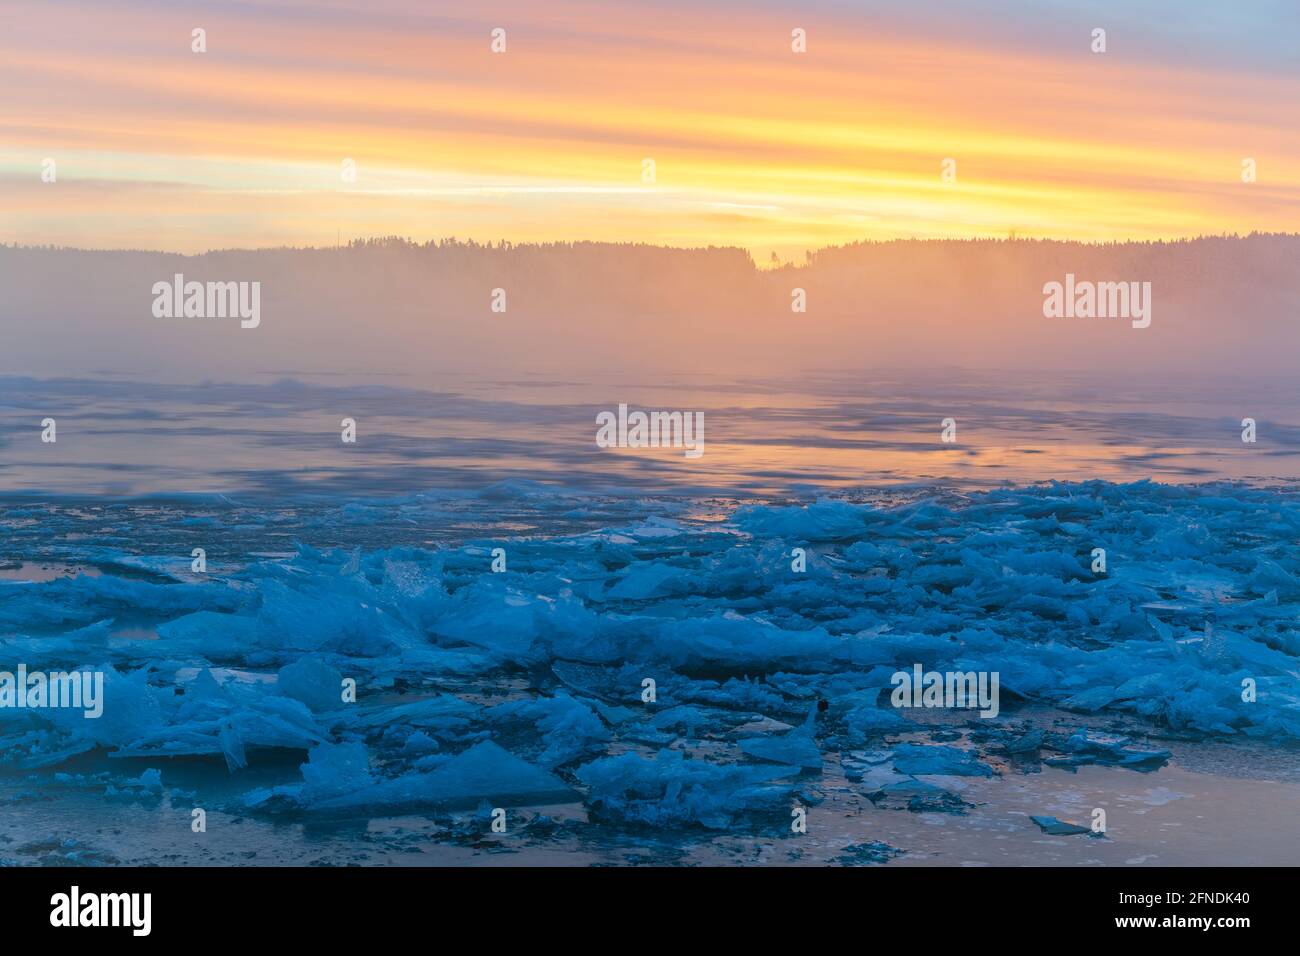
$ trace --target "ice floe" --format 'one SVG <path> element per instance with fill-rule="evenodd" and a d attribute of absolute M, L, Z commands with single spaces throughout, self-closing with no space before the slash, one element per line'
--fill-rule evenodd
<path fill-rule="evenodd" d="M 584 499 L 579 512 L 614 516 L 604 527 L 430 546 L 417 536 L 370 547 L 309 544 L 316 531 L 345 532 L 358 515 L 335 506 L 240 518 L 260 547 L 220 557 L 221 574 L 192 575 L 174 560 L 213 528 L 170 520 L 167 541 L 151 542 L 146 524 L 122 536 L 119 517 L 103 516 L 122 547 L 59 545 L 59 554 L 21 556 L 97 567 L 97 573 L 0 583 L 0 655 L 43 669 L 90 667 L 105 674 L 103 718 L 89 721 L 76 711 L 0 709 L 0 762 L 22 769 L 56 767 L 97 751 L 167 770 L 167 760 L 195 757 L 236 776 L 252 765 L 287 765 L 293 779 L 245 791 L 244 808 L 279 812 L 376 814 L 404 808 L 578 802 L 607 825 L 720 829 L 743 819 L 767 827 L 804 792 L 812 804 L 822 773 L 840 773 L 880 806 L 959 814 L 971 805 L 951 779 L 991 785 L 1013 773 L 1103 767 L 1154 773 L 1172 758 L 1149 738 L 1249 738 L 1266 745 L 1300 741 L 1300 553 L 1300 498 L 1286 491 L 1233 485 L 1181 486 L 1087 482 L 958 494 L 931 493 L 898 503 L 829 499 L 734 506 Z M 890 674 L 915 669 L 1000 674 L 1001 714 L 986 721 L 969 712 L 900 711 L 889 705 Z M 568 515 L 578 503 L 531 485 L 490 488 L 479 502 Z M 417 501 L 364 502 L 366 522 L 394 511 L 424 515 Z M 1026 726 L 1016 714 L 1026 704 L 1060 716 L 1051 728 Z M 494 547 L 509 553 L 508 572 L 490 569 Z M 119 792 L 157 792 L 140 777 Z M 1106 550 L 1106 571 L 1093 572 L 1091 554 Z M 355 681 L 355 703 L 339 692 Z"/>

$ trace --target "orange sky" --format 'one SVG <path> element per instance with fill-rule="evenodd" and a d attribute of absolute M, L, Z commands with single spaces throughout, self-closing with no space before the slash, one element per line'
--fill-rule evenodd
<path fill-rule="evenodd" d="M 861 5 L 497 3 L 471 13 L 413 0 L 196 3 L 7 0 L 0 10 L 0 241 L 200 251 L 213 247 L 334 244 L 335 237 L 636 240 L 679 245 L 732 244 L 790 259 L 807 248 L 864 238 L 1017 235 L 1088 239 L 1167 238 L 1207 233 L 1300 230 L 1300 79 L 1273 47 L 1296 23 L 1217 26 L 1171 40 L 1156 26 L 1127 19 L 1119 2 L 1087 15 L 1033 19 L 1009 1 L 1006 14 L 1020 29 L 999 31 L 986 18 L 950 18 L 934 29 L 903 13 L 917 4 L 884 4 L 869 17 L 852 11 Z M 1093 26 L 1107 27 L 1107 53 L 1089 52 Z M 808 53 L 791 52 L 790 31 L 807 29 Z M 490 30 L 507 29 L 507 52 L 490 52 Z M 192 28 L 207 30 L 207 53 L 190 52 Z M 1242 159 L 1257 162 L 1258 182 L 1242 183 Z M 57 182 L 40 182 L 45 158 L 57 161 Z M 943 159 L 956 160 L 956 183 L 941 180 Z M 339 175 L 346 157 L 358 166 L 354 184 Z M 655 182 L 641 179 L 646 158 L 655 160 Z"/>

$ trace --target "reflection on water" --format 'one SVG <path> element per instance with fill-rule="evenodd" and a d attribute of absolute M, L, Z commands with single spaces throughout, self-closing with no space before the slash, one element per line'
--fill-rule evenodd
<path fill-rule="evenodd" d="M 99 569 L 92 567 L 56 562 L 7 561 L 0 564 L 0 581 L 30 582 L 34 583 L 54 581 L 63 578 L 71 578 L 81 574 L 98 577 L 101 573 Z"/>
<path fill-rule="evenodd" d="M 385 384 L 338 384 L 335 379 L 282 378 L 262 384 L 159 385 L 133 381 L 0 379 L 0 491 L 103 495 L 217 492 L 284 498 L 313 493 L 369 496 L 437 488 L 479 488 L 504 479 L 525 479 L 589 489 L 700 491 L 730 495 L 765 495 L 807 487 L 939 482 L 983 486 L 1061 479 L 1197 481 L 1221 478 L 1288 480 L 1300 473 L 1300 386 L 1253 383 L 1130 383 L 1006 373 L 873 371 L 854 375 L 802 375 L 797 381 L 684 379 L 676 381 L 591 383 L 388 378 Z M 705 455 L 693 461 L 674 449 L 600 449 L 595 445 L 596 415 L 623 402 L 635 409 L 704 411 Z M 39 422 L 47 416 L 58 420 L 58 443 L 41 443 Z M 1248 416 L 1257 422 L 1258 442 L 1243 444 L 1241 421 Z M 357 420 L 357 444 L 339 440 L 344 417 Z M 941 442 L 942 421 L 956 421 L 956 442 Z"/>

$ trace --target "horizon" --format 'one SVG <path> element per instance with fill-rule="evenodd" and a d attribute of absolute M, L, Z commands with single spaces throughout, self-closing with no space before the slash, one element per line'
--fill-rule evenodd
<path fill-rule="evenodd" d="M 1278 239 L 1300 239 L 1300 232 L 1252 231 L 1248 233 L 1219 233 L 1169 238 L 1127 239 L 1064 239 L 1027 236 L 903 237 L 858 239 L 807 249 L 802 259 L 784 260 L 774 266 L 755 256 L 751 250 L 739 245 L 689 246 L 631 240 L 570 239 L 562 238 L 522 242 L 502 238 L 484 241 L 453 236 L 442 236 L 421 240 L 396 235 L 357 237 L 332 245 L 297 245 L 215 247 L 192 252 L 140 247 L 104 248 L 69 245 L 0 242 L 0 248 L 15 251 L 39 251 L 160 255 L 194 258 L 226 253 L 286 252 L 332 252 L 404 247 L 425 250 L 454 246 L 496 251 L 558 247 L 640 248 L 682 252 L 743 252 L 758 271 L 772 271 L 789 267 L 803 268 L 811 264 L 811 258 L 822 252 L 898 244 L 937 244 L 972 245 L 989 243 L 1071 245 L 1099 248 L 1130 246 L 1187 245 L 1211 241 Z"/>

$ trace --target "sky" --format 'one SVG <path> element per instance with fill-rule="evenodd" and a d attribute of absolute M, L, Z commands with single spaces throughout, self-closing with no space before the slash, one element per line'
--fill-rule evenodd
<path fill-rule="evenodd" d="M 861 239 L 1003 236 L 1112 240 L 1300 229 L 1300 6 L 1291 0 L 1249 2 L 917 2 L 518 2 L 457 4 L 411 0 L 254 0 L 196 3 L 173 0 L 5 0 L 0 6 L 0 242 L 188 252 L 288 245 L 313 246 L 384 235 L 522 242 L 579 239 L 744 247 L 760 262 L 801 259 L 804 250 Z M 192 52 L 193 29 L 206 31 L 206 53 Z M 505 53 L 491 51 L 493 29 L 505 30 Z M 795 29 L 806 31 L 806 53 L 791 50 Z M 1092 52 L 1096 28 L 1106 30 L 1106 52 Z M 1255 182 L 1242 182 L 1243 160 L 1254 160 Z M 46 159 L 54 159 L 55 182 L 41 181 Z"/>

